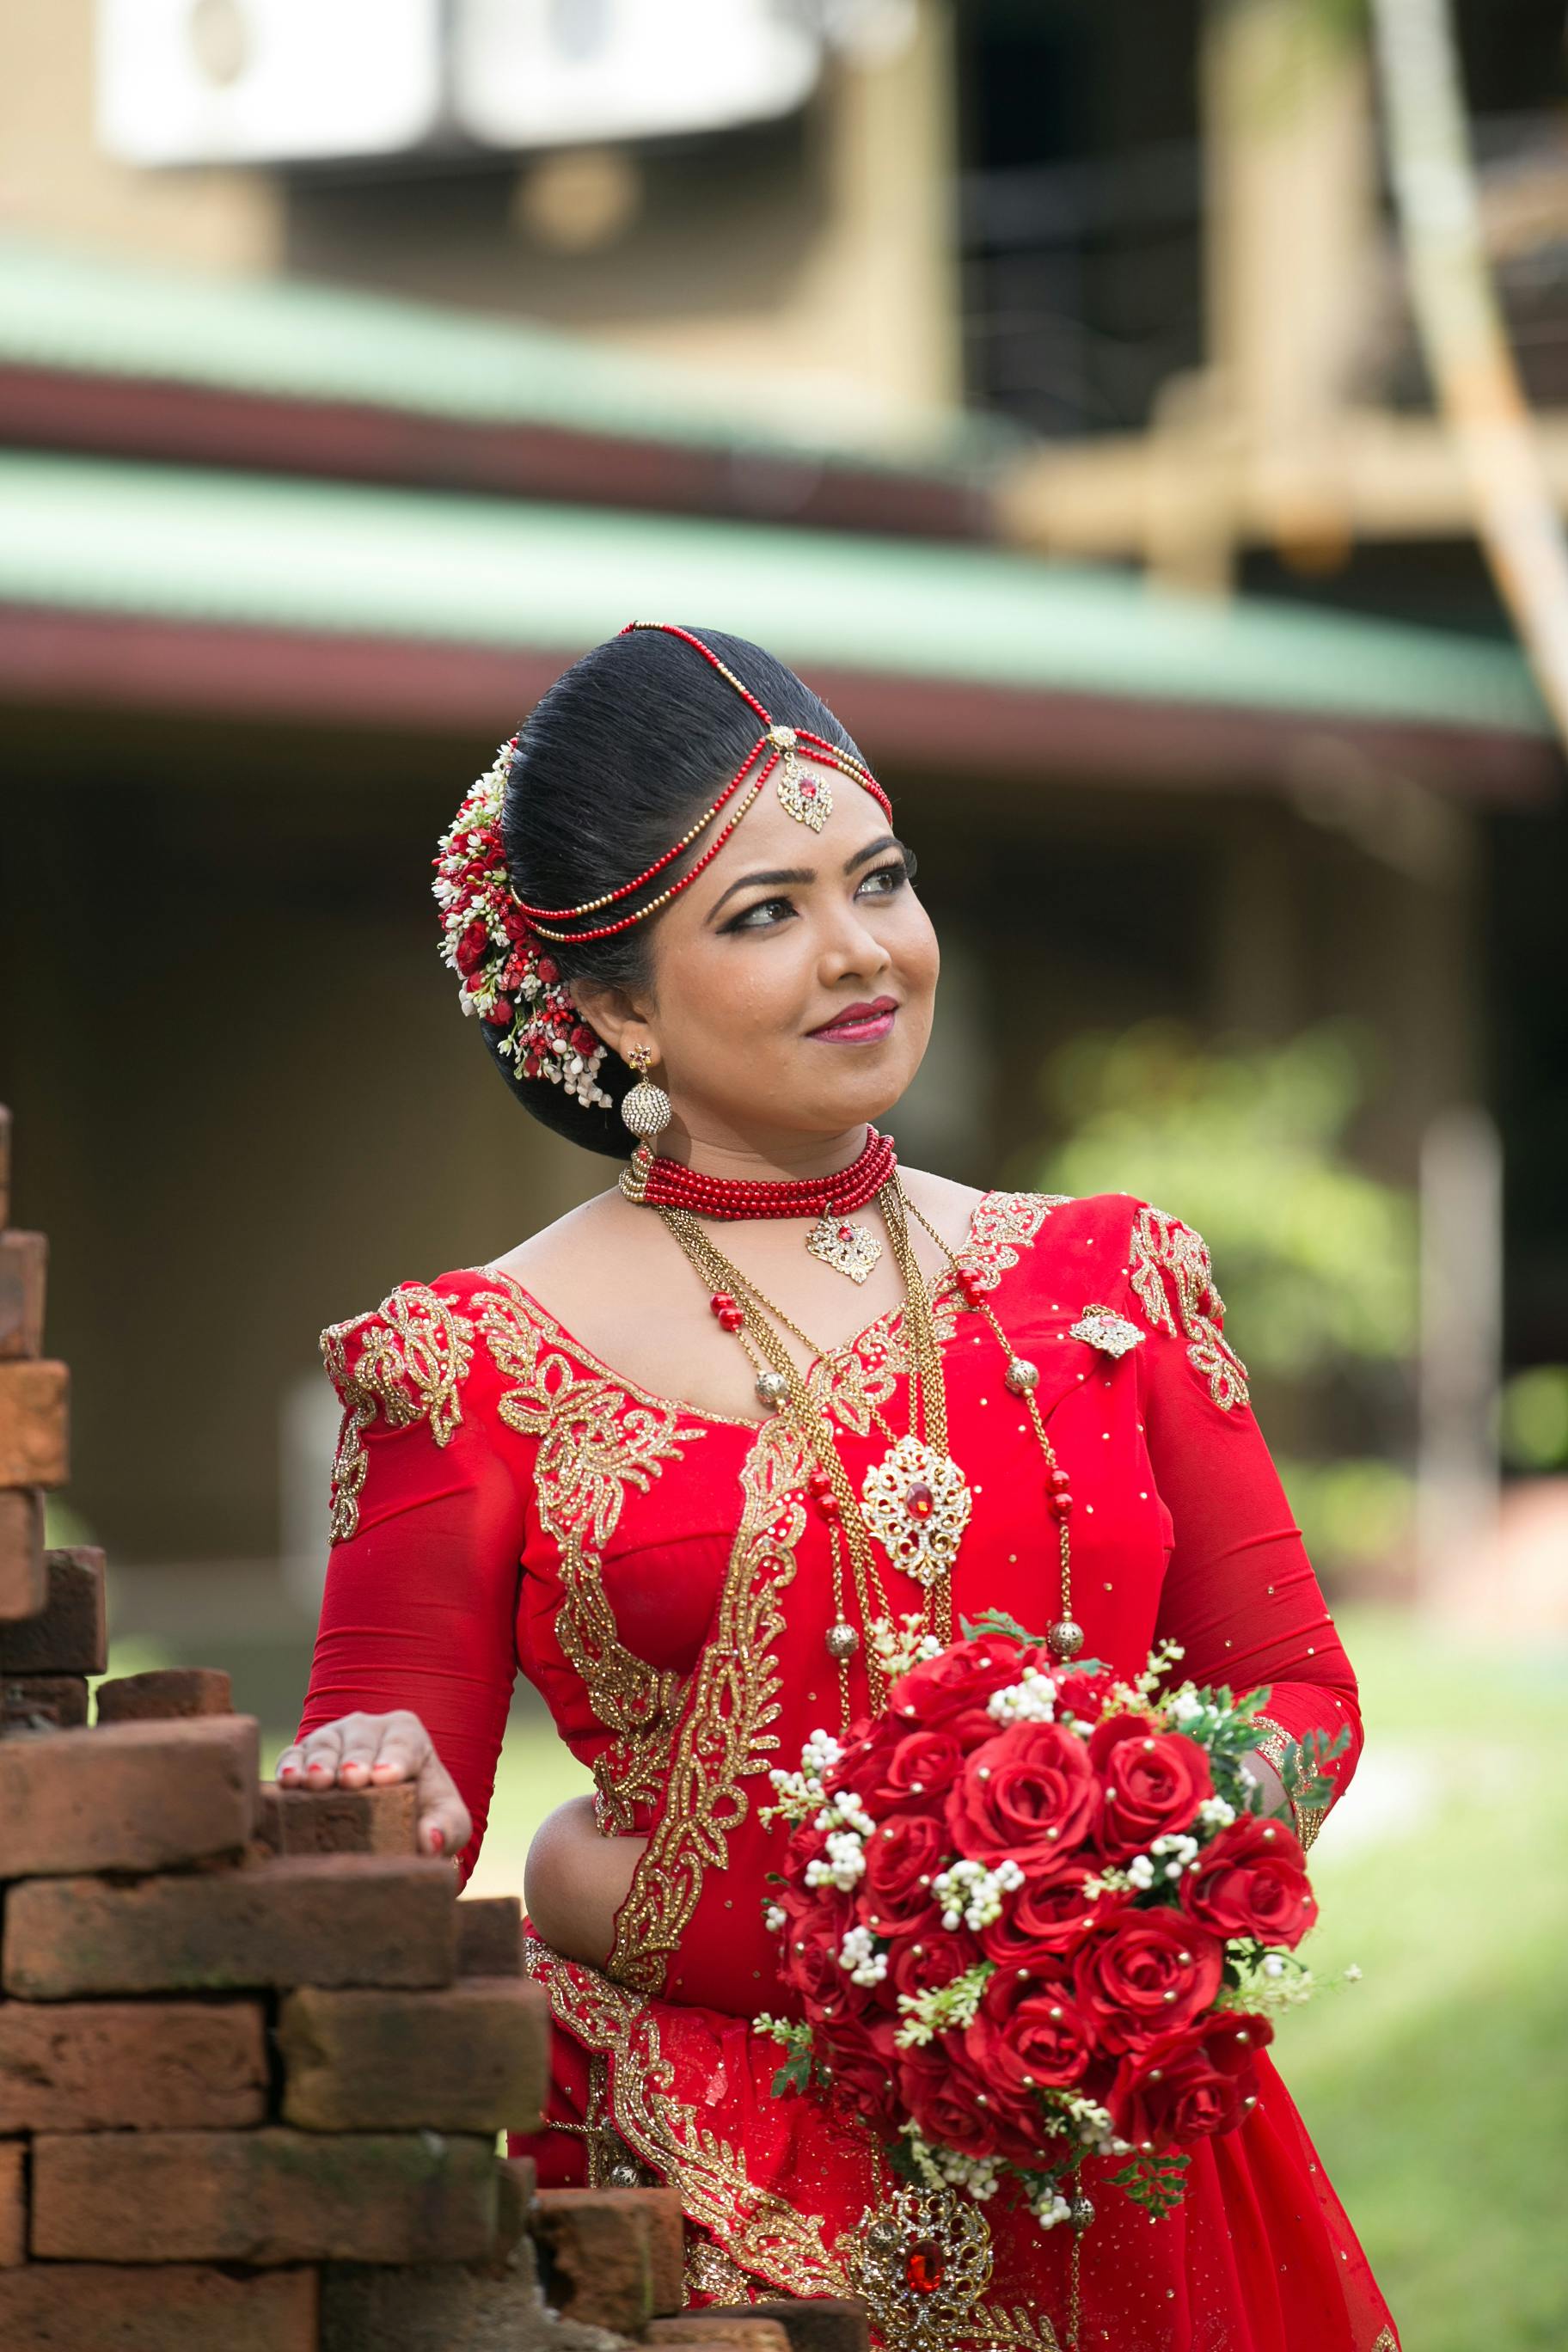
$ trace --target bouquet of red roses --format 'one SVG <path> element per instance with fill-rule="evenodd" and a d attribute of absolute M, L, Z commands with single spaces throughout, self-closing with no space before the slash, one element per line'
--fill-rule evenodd
<path fill-rule="evenodd" d="M 1114 2182 L 1156 2214 L 1181 2200 L 1184 2143 L 1235 2128 L 1256 2100 L 1255 2055 L 1273 2036 L 1269 2012 L 1310 1990 L 1310 1974 L 1292 1954 L 1317 1915 L 1300 1843 L 1241 1768 L 1267 1695 L 1169 1685 L 1179 1648 L 1167 1643 L 1131 1684 L 1094 1660 L 1063 1665 L 1012 1620 L 990 1612 L 945 1651 L 917 1629 L 874 1628 L 876 1650 L 895 1675 L 887 1707 L 843 1745 L 823 1731 L 812 1736 L 798 1772 L 774 1771 L 775 1814 L 795 1823 L 769 1910 L 804 2017 L 757 2021 L 786 2046 L 774 2090 L 821 2088 L 890 2143 L 911 2179 L 951 2184 L 983 2200 L 1013 2176 L 1042 2225 L 1089 2219 L 1092 2207 L 1069 2193 L 1086 2155 L 1125 2155 Z M 1296 1793 L 1310 1803 L 1327 1797 L 1321 1769 L 1338 1742 L 1288 1758 Z"/>

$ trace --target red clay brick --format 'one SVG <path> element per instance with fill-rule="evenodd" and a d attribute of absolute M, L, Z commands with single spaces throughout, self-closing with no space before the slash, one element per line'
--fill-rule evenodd
<path fill-rule="evenodd" d="M 524 2245 L 512 2265 L 475 2269 L 450 2263 L 402 2267 L 331 2266 L 322 2276 L 321 2352 L 549 2352 L 553 2344 L 563 2352 L 614 2352 L 604 2336 L 578 2337 L 551 2320 L 542 2307 L 531 2248 Z"/>
<path fill-rule="evenodd" d="M 0 1361 L 0 1487 L 35 1486 L 54 1489 L 67 1483 L 69 1368 L 55 1360 Z"/>
<path fill-rule="evenodd" d="M 0 2276 L 0 2342 L 11 2352 L 318 2352 L 319 2274 L 313 2270 L 273 2270 L 239 2277 L 214 2269 L 174 2265 L 153 2269 L 93 2264 L 34 2263 Z"/>
<path fill-rule="evenodd" d="M 496 2167 L 491 2145 L 485 2137 L 435 2135 L 318 2135 L 269 2127 L 251 2132 L 126 2132 L 37 2136 L 33 2141 L 31 2249 L 34 2259 L 132 2263 L 231 2262 L 269 2266 L 304 2261 L 391 2263 L 482 2259 L 493 2245 L 497 2214 Z"/>
<path fill-rule="evenodd" d="M 679 2346 L 700 2347 L 700 2352 L 790 2352 L 790 2337 L 777 2318 L 754 2317 L 750 2305 L 723 2305 L 689 2309 L 675 2316 L 657 2318 L 647 2328 L 645 2341 L 649 2345 L 667 2347 Z"/>
<path fill-rule="evenodd" d="M 48 1587 L 44 1558 L 42 1496 L 36 1488 L 0 1490 L 0 1662 L 4 1659 L 7 1639 L 16 1629 L 16 1622 L 36 1618 L 47 1603 Z"/>
<path fill-rule="evenodd" d="M 487 1897 L 463 1897 L 458 1904 L 458 1972 L 460 1976 L 495 1977 L 521 1975 L 521 1906 L 518 1896 Z"/>
<path fill-rule="evenodd" d="M 156 1670 L 105 1680 L 99 1685 L 96 1695 L 96 1719 L 101 1724 L 138 1721 L 166 1721 L 229 1715 L 233 1710 L 230 1675 L 216 1668 L 193 1667 Z"/>
<path fill-rule="evenodd" d="M 215 1871 L 117 1885 L 85 1878 L 32 1881 L 8 1890 L 5 1910 L 4 1984 L 8 1994 L 42 2000 L 131 1993 L 317 1985 L 449 1985 L 457 1965 L 454 1880 L 450 1867 L 435 1858 L 353 1856 L 284 1858 L 256 1868 Z"/>
<path fill-rule="evenodd" d="M 0 1742 L 0 1878 L 63 1875 L 91 1871 L 153 1871 L 244 1847 L 254 1824 L 258 1727 L 251 1717 L 230 1717 L 177 1723 L 133 1723 Z"/>
<path fill-rule="evenodd" d="M 41 1354 L 47 1254 L 47 1239 L 42 1233 L 0 1230 L 0 1359 L 30 1359 Z"/>
<path fill-rule="evenodd" d="M 282 1788 L 268 1780 L 261 1784 L 257 1836 L 274 1852 L 284 1854 L 365 1853 L 411 1855 L 416 1853 L 417 1796 L 412 1781 L 355 1790 L 336 1788 L 322 1791 Z"/>
<path fill-rule="evenodd" d="M 27 2239 L 26 2147 L 21 2140 L 0 2141 L 0 2272 L 26 2263 Z M 0 2338 L 9 2345 L 10 2337 Z"/>
<path fill-rule="evenodd" d="M 816 2296 L 797 2298 L 763 2298 L 750 2305 L 750 2316 L 775 2320 L 784 2327 L 794 2352 L 868 2352 L 868 2326 L 867 2305 L 856 2297 Z"/>
<path fill-rule="evenodd" d="M 441 1991 L 302 1989 L 283 2002 L 277 2033 L 287 2073 L 281 2114 L 287 2123 L 316 2131 L 391 2130 L 426 2126 L 453 2132 L 538 2131 L 549 2076 L 551 2018 L 543 1990 L 521 1979 L 464 1979 Z"/>
<path fill-rule="evenodd" d="M 86 1727 L 89 1710 L 89 1686 L 86 1675 L 0 1675 L 0 1732 L 78 1728 Z"/>
<path fill-rule="evenodd" d="M 0 1624 L 0 1672 L 100 1674 L 105 1667 L 107 1648 L 104 1554 L 96 1547 L 40 1550 L 40 1588 L 38 1606 L 27 1622 Z M 41 1497 L 36 1495 L 24 1498 L 33 1505 L 41 1542 Z M 0 1495 L 0 1509 L 8 1498 Z"/>
<path fill-rule="evenodd" d="M 206 2000 L 40 2004 L 0 2000 L 0 2133 L 43 2129 L 79 2131 L 117 2128 L 234 2128 L 265 2121 L 268 2082 L 264 2012 L 260 2002 Z"/>
<path fill-rule="evenodd" d="M 547 2298 L 563 2318 L 626 2334 L 638 2334 L 653 2317 L 656 2306 L 654 2241 L 655 2220 L 639 2189 L 551 2188 L 538 2191 L 532 2212 L 532 2231 L 543 2252 Z"/>

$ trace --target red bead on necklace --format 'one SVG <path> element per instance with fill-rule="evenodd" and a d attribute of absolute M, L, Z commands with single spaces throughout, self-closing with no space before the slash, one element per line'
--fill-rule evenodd
<path fill-rule="evenodd" d="M 680 1208 L 718 1221 L 763 1218 L 847 1216 L 875 1197 L 891 1177 L 897 1162 L 893 1139 L 868 1127 L 865 1146 L 854 1162 L 825 1178 L 770 1181 L 721 1178 L 696 1171 L 680 1161 L 655 1155 L 639 1163 L 639 1197 L 650 1206 Z"/>

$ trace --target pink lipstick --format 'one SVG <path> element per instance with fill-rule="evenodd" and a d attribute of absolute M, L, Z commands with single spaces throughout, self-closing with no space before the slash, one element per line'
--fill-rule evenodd
<path fill-rule="evenodd" d="M 886 995 L 868 1003 L 856 1003 L 845 1007 L 828 1022 L 807 1033 L 810 1036 L 830 1041 L 855 1043 L 879 1041 L 889 1033 L 899 1008 L 897 1001 Z"/>

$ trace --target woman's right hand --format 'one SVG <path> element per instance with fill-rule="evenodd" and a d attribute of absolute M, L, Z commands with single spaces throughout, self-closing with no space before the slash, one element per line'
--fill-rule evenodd
<path fill-rule="evenodd" d="M 280 1786 L 321 1791 L 335 1786 L 355 1790 L 412 1780 L 416 1784 L 417 1846 L 422 1853 L 456 1858 L 467 1846 L 472 1833 L 471 1817 L 420 1719 L 409 1710 L 399 1710 L 384 1715 L 352 1714 L 314 1728 L 279 1757 L 275 1775 Z"/>

